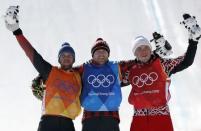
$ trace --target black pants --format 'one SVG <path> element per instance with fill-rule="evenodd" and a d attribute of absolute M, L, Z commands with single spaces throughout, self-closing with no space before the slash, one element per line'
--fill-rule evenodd
<path fill-rule="evenodd" d="M 119 127 L 119 123 L 117 119 L 116 121 L 116 119 L 111 117 L 106 117 L 103 116 L 99 117 L 94 117 L 84 120 L 82 124 L 83 124 L 82 131 L 120 131 Z"/>
<path fill-rule="evenodd" d="M 49 115 L 45 115 L 41 117 L 41 120 L 39 124 L 38 131 L 75 131 L 74 125 L 72 119 L 60 116 L 53 116 Z"/>

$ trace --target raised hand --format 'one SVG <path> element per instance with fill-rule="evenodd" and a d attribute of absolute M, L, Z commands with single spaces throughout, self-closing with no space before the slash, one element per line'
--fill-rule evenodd
<path fill-rule="evenodd" d="M 10 6 L 7 10 L 5 16 L 4 16 L 6 28 L 11 31 L 13 32 L 18 29 L 19 29 L 19 20 L 18 16 L 19 10 L 19 6 Z"/>
<path fill-rule="evenodd" d="M 188 31 L 189 35 L 189 39 L 191 39 L 195 41 L 198 41 L 200 39 L 201 35 L 201 29 L 197 23 L 196 18 L 195 16 L 191 16 L 190 14 L 183 14 L 184 21 L 183 19 L 182 23 L 181 21 L 180 24 L 183 24 Z"/>
<path fill-rule="evenodd" d="M 164 37 L 158 33 L 156 32 L 154 32 L 153 35 L 153 39 L 150 41 L 153 41 L 155 44 L 156 48 L 155 52 L 161 57 L 163 57 L 171 55 L 173 52 L 172 53 L 172 48 L 168 41 L 164 39 Z"/>

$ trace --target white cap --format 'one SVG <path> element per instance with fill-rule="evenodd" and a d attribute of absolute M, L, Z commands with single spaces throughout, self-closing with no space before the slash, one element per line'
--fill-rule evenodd
<path fill-rule="evenodd" d="M 137 48 L 143 45 L 145 45 L 149 46 L 152 51 L 151 43 L 150 45 L 149 39 L 148 41 L 144 36 L 139 36 L 137 37 L 136 37 L 134 41 L 132 43 L 132 51 L 135 56 L 135 52 Z"/>

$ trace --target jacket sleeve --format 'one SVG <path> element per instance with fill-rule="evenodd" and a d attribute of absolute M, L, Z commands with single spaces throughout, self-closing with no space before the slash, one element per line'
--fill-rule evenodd
<path fill-rule="evenodd" d="M 84 71 L 84 64 L 81 65 L 80 65 L 73 67 L 73 70 L 77 71 L 80 75 L 81 77 Z"/>
<path fill-rule="evenodd" d="M 30 43 L 24 36 L 21 29 L 19 29 L 13 32 L 13 33 L 15 36 L 19 44 L 34 66 L 36 70 L 40 73 L 44 80 L 47 80 L 49 74 L 52 68 L 52 65 L 50 64 L 42 58 L 42 56 L 34 49 Z"/>
<path fill-rule="evenodd" d="M 189 44 L 186 52 L 184 55 L 174 59 L 163 59 L 162 62 L 163 65 L 167 74 L 170 76 L 187 68 L 192 65 L 192 64 L 194 61 L 195 56 L 197 48 L 197 46 L 198 42 L 191 40 L 189 40 Z"/>
<path fill-rule="evenodd" d="M 128 78 L 129 76 L 129 71 L 131 67 L 132 67 L 135 62 L 134 60 L 128 60 L 126 61 L 119 61 L 118 63 L 120 70 L 120 74 L 122 79 L 121 80 L 121 84 L 122 88 L 123 86 L 127 86 L 130 85 Z"/>

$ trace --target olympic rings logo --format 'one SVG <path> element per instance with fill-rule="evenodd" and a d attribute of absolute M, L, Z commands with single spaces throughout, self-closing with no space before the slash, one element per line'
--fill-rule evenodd
<path fill-rule="evenodd" d="M 88 83 L 90 84 L 95 88 L 97 88 L 101 86 L 105 88 L 106 88 L 113 84 L 115 80 L 114 76 L 112 75 L 108 75 L 106 76 L 102 74 L 100 74 L 96 77 L 95 75 L 90 75 L 88 78 Z"/>
<path fill-rule="evenodd" d="M 144 73 L 139 76 L 135 76 L 132 78 L 132 82 L 134 86 L 135 85 L 139 88 L 143 87 L 145 85 L 152 85 L 154 81 L 156 81 L 158 78 L 158 74 L 156 72 L 152 72 L 148 74 Z"/>

